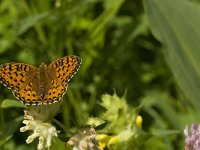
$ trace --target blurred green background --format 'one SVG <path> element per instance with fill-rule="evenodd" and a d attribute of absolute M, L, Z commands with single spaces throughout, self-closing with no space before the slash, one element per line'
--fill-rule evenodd
<path fill-rule="evenodd" d="M 62 108 L 56 117 L 63 125 L 65 129 L 58 127 L 61 131 L 58 144 L 66 142 L 71 130 L 75 131 L 86 125 L 86 122 L 89 117 L 100 117 L 101 113 L 105 111 L 100 105 L 102 94 L 108 93 L 113 96 L 114 90 L 119 97 L 122 97 L 126 91 L 126 101 L 130 110 L 136 108 L 142 103 L 139 113 L 143 119 L 143 130 L 155 136 L 148 137 L 148 143 L 145 139 L 139 141 L 140 146 L 134 149 L 163 149 L 172 150 L 183 149 L 184 145 L 184 137 L 182 131 L 186 125 L 194 122 L 198 123 L 200 103 L 200 68 L 200 47 L 199 43 L 200 35 L 199 29 L 200 25 L 200 12 L 198 1 L 176 0 L 167 0 L 163 1 L 155 0 L 54 0 L 37 0 L 33 1 L 19 0 L 2 0 L 0 3 L 0 63 L 19 62 L 30 64 L 38 67 L 42 62 L 49 64 L 54 60 L 67 55 L 76 55 L 82 57 L 82 63 L 79 71 L 70 82 L 68 90 L 63 98 Z M 0 108 L 0 149 L 10 150 L 35 149 L 37 142 L 28 145 L 24 142 L 29 134 L 19 132 L 19 127 L 23 126 L 22 123 L 23 108 L 12 107 L 12 108 Z M 4 99 L 14 99 L 10 90 L 2 85 L 0 87 L 0 102 L 2 103 Z M 169 134 L 168 130 L 180 131 L 180 134 Z M 156 136 L 152 133 L 160 132 L 160 136 Z M 109 132 L 106 134 L 113 134 Z"/>

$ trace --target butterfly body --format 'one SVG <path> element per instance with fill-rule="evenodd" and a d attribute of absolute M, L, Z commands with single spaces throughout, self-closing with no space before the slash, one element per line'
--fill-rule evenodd
<path fill-rule="evenodd" d="M 53 62 L 48 66 L 43 63 L 37 68 L 33 66 L 25 64 L 19 63 L 11 63 L 5 64 L 0 66 L 0 81 L 6 86 L 11 89 L 16 98 L 22 102 L 27 105 L 38 105 L 51 104 L 59 101 L 65 93 L 67 89 L 68 82 L 78 70 L 80 66 L 81 62 L 81 58 L 77 56 L 66 56 Z"/>
<path fill-rule="evenodd" d="M 36 82 L 34 81 L 36 79 L 38 84 L 36 88 L 37 89 L 36 94 L 40 96 L 40 99 L 44 99 L 44 97 L 47 93 L 47 92 L 49 89 L 50 88 L 52 79 L 56 78 L 56 76 L 52 76 L 52 75 L 49 68 L 48 68 L 46 64 L 42 63 L 39 67 L 39 68 L 36 75 L 35 74 L 35 79 L 34 78 L 32 82 Z"/>

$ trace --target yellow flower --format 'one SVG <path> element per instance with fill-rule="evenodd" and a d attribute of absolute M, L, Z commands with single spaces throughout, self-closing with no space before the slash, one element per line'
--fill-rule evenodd
<path fill-rule="evenodd" d="M 111 137 L 105 134 L 99 134 L 96 136 L 96 140 L 99 141 L 99 145 L 101 148 L 105 148 L 108 142 Z"/>
<path fill-rule="evenodd" d="M 101 148 L 105 148 L 107 146 L 109 148 L 113 145 L 118 144 L 119 141 L 119 137 L 117 136 L 111 136 L 104 134 L 98 134 L 96 138 L 97 141 L 99 141 L 99 145 Z"/>
<path fill-rule="evenodd" d="M 140 128 L 142 127 L 142 123 L 143 119 L 139 114 L 136 119 L 136 126 Z"/>
<path fill-rule="evenodd" d="M 111 138 L 110 139 L 107 144 L 108 148 L 109 148 L 113 145 L 114 145 L 118 144 L 119 140 L 119 137 L 118 136 L 114 136 Z"/>

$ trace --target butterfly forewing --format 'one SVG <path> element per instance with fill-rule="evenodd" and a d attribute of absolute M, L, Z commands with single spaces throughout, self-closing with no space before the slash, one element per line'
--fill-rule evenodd
<path fill-rule="evenodd" d="M 1 65 L 0 68 L 0 82 L 2 83 L 13 91 L 18 91 L 23 88 L 25 81 L 27 81 L 28 75 L 27 77 L 27 72 L 37 69 L 33 66 L 17 63 L 7 63 L 9 64 Z"/>
<path fill-rule="evenodd" d="M 48 67 L 50 69 L 55 70 L 56 81 L 60 83 L 61 84 L 67 84 L 69 81 L 78 70 L 80 66 L 81 62 L 81 58 L 77 56 L 68 56 L 64 57 L 60 59 L 58 59 L 51 63 Z"/>

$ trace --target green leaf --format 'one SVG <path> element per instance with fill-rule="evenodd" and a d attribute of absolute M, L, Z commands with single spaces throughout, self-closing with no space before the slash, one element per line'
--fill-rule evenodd
<path fill-rule="evenodd" d="M 157 0 L 144 0 L 144 4 L 146 12 L 148 16 L 151 30 L 155 36 L 163 45 L 163 49 L 164 55 L 169 66 L 179 86 L 186 96 L 196 108 L 198 110 L 200 110 L 200 91 L 199 93 L 200 85 L 200 43 L 199 45 L 200 35 L 199 29 L 200 25 L 200 11 L 199 6 L 194 4 L 191 2 L 183 0 L 163 0 L 165 1 Z"/>
<path fill-rule="evenodd" d="M 94 21 L 90 28 L 89 32 L 91 40 L 92 39 L 96 39 L 92 41 L 95 42 L 99 41 L 97 40 L 101 40 L 101 39 L 103 35 L 101 35 L 105 32 L 105 28 L 108 24 L 114 17 L 114 16 L 117 12 L 121 6 L 124 2 L 124 0 L 117 0 L 115 1 L 110 0 L 106 1 L 105 5 L 105 9 L 101 15 L 95 20 Z"/>
<path fill-rule="evenodd" d="M 70 148 L 65 146 L 65 143 L 58 138 L 54 138 L 52 144 L 51 149 L 58 149 L 59 147 L 59 150 L 70 150 Z M 67 142 L 67 141 L 66 140 L 66 142 Z"/>
<path fill-rule="evenodd" d="M 33 27 L 40 21 L 45 19 L 49 14 L 49 12 L 45 12 L 43 13 L 34 15 L 30 17 L 28 17 L 20 21 L 20 27 L 18 31 L 18 35 L 20 35 L 27 31 L 29 28 Z"/>
<path fill-rule="evenodd" d="M 0 146 L 2 145 L 12 137 L 14 133 L 17 129 L 21 123 L 23 119 L 23 117 L 19 117 L 9 122 L 7 122 L 5 127 L 2 131 L 1 133 L 0 131 Z"/>
<path fill-rule="evenodd" d="M 1 108 L 5 108 L 16 107 L 23 108 L 27 108 L 27 106 L 20 102 L 16 100 L 10 99 L 6 99 L 2 102 L 1 107 Z"/>

